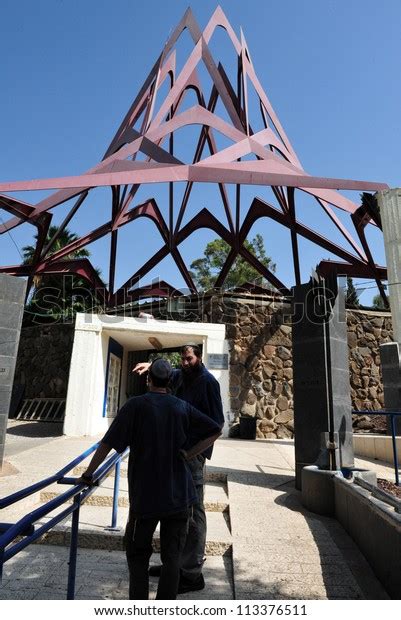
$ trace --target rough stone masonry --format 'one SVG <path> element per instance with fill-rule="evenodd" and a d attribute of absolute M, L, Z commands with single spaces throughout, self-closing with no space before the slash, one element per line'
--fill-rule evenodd
<path fill-rule="evenodd" d="M 230 387 L 231 409 L 237 422 L 240 415 L 255 416 L 257 420 L 257 437 L 262 438 L 289 438 L 293 436 L 293 383 L 291 321 L 289 304 L 267 299 L 231 299 L 217 297 L 210 306 L 209 321 L 226 323 L 230 352 Z M 352 404 L 355 409 L 378 410 L 384 406 L 383 388 L 380 367 L 379 345 L 392 340 L 391 314 L 383 312 L 348 310 L 346 314 L 348 339 L 350 379 Z M 373 421 L 366 416 L 354 419 L 354 428 L 366 431 L 373 429 Z"/>
<path fill-rule="evenodd" d="M 157 314 L 153 307 L 148 309 L 156 318 L 224 323 L 230 350 L 230 395 L 234 429 L 240 415 L 256 416 L 257 420 L 257 437 L 262 438 L 289 438 L 293 436 L 293 392 L 292 337 L 290 304 L 275 300 L 269 296 L 235 295 L 224 294 L 211 296 L 202 307 L 186 315 L 171 315 L 161 308 Z M 14 382 L 25 384 L 25 397 L 47 397 L 66 398 L 69 367 L 74 331 L 73 323 L 23 328 Z M 391 314 L 386 312 L 347 310 L 347 321 L 350 379 L 352 404 L 354 408 L 375 410 L 383 407 L 384 403 L 380 364 L 379 345 L 393 340 Z M 354 430 L 358 429 L 363 433 L 374 429 L 374 423 L 370 416 L 354 418 Z M 34 355 L 35 364 L 31 363 Z"/>

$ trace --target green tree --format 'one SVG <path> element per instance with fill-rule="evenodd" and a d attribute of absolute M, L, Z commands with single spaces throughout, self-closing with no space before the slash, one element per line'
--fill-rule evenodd
<path fill-rule="evenodd" d="M 385 302 L 380 294 L 378 294 L 374 296 L 372 303 L 372 307 L 377 310 L 389 310 L 388 306 L 386 306 Z"/>
<path fill-rule="evenodd" d="M 56 253 L 57 252 L 78 239 L 78 235 L 69 231 L 66 227 L 60 234 L 52 247 L 51 254 Z M 36 246 L 28 245 L 22 248 L 24 264 L 29 264 L 32 262 L 35 252 Z M 90 255 L 89 251 L 83 248 L 82 248 L 73 252 L 66 257 L 65 260 L 78 258 L 89 257 Z M 46 247 L 50 242 L 51 239 L 55 236 L 58 231 L 58 226 L 50 226 L 46 238 L 44 246 Z M 38 239 L 38 233 L 35 236 L 36 242 Z"/>
<path fill-rule="evenodd" d="M 179 351 L 169 352 L 157 351 L 155 352 L 151 352 L 148 358 L 148 362 L 153 362 L 155 359 L 160 358 L 165 359 L 170 362 L 172 368 L 176 369 L 181 367 L 181 355 Z"/>
<path fill-rule="evenodd" d="M 197 287 L 201 290 L 208 290 L 214 287 L 217 278 L 225 262 L 231 248 L 230 245 L 221 239 L 215 239 L 207 244 L 203 258 L 199 258 L 193 261 L 190 266 L 192 276 Z M 235 260 L 227 276 L 223 286 L 224 289 L 232 288 L 248 282 L 257 282 L 258 284 L 267 285 L 267 281 L 263 278 L 259 272 L 255 269 L 239 255 Z M 271 271 L 275 272 L 276 266 L 266 254 L 263 238 L 260 234 L 257 234 L 252 241 L 245 240 L 244 247 L 250 252 L 266 267 Z"/>
<path fill-rule="evenodd" d="M 45 274 L 33 277 L 33 286 L 25 310 L 24 324 L 43 323 L 68 322 L 74 320 L 76 312 L 95 311 L 101 311 L 88 282 L 84 279 L 73 274 Z M 52 247 L 53 254 L 78 239 L 78 235 L 65 228 L 61 233 Z M 24 265 L 32 263 L 35 252 L 35 246 L 28 245 L 22 248 Z M 90 257 L 90 252 L 82 247 L 66 256 L 63 260 L 70 260 Z M 48 231 L 44 246 L 48 244 L 59 229 L 55 226 L 51 226 Z M 96 270 L 99 276 L 100 271 Z"/>
<path fill-rule="evenodd" d="M 361 305 L 358 298 L 358 294 L 351 277 L 347 276 L 347 281 L 346 302 L 345 300 L 346 307 L 357 308 L 359 308 Z"/>

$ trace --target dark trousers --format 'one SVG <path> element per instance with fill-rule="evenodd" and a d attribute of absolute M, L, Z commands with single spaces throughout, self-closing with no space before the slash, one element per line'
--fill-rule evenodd
<path fill-rule="evenodd" d="M 193 506 L 192 514 L 189 521 L 188 532 L 182 556 L 181 565 L 181 574 L 184 579 L 191 582 L 195 582 L 201 576 L 204 561 L 206 540 L 206 531 L 207 527 L 206 516 L 204 506 L 204 468 L 205 460 L 202 455 L 199 455 L 188 462 L 197 493 L 197 501 Z"/>
<path fill-rule="evenodd" d="M 162 569 L 159 581 L 156 598 L 160 600 L 176 600 L 180 574 L 181 557 L 187 534 L 189 514 L 188 510 L 165 517 L 143 518 L 136 518 L 130 515 L 125 534 L 125 540 L 126 554 L 130 577 L 129 600 L 147 600 L 149 596 L 149 578 L 148 574 L 149 560 L 152 554 L 152 538 L 157 525 L 160 520 L 160 546 Z"/>

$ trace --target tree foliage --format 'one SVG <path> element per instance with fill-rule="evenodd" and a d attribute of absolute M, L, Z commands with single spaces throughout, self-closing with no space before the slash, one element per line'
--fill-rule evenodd
<path fill-rule="evenodd" d="M 377 310 L 389 310 L 388 306 L 386 306 L 385 302 L 380 294 L 378 294 L 374 296 L 372 303 L 372 307 Z"/>
<path fill-rule="evenodd" d="M 193 261 L 190 266 L 192 276 L 197 287 L 201 290 L 205 291 L 213 288 L 231 249 L 230 245 L 221 239 L 215 239 L 207 244 L 205 249 L 204 256 Z M 267 285 L 267 281 L 261 275 L 257 270 L 244 260 L 241 256 L 237 256 L 228 274 L 223 286 L 224 289 L 228 289 L 238 286 L 247 282 L 257 283 L 261 285 Z M 266 267 L 274 273 L 276 266 L 266 254 L 263 238 L 260 234 L 257 234 L 252 241 L 245 240 L 244 247 L 251 253 Z"/>
<path fill-rule="evenodd" d="M 24 324 L 39 323 L 72 322 L 77 312 L 91 312 L 100 310 L 94 294 L 86 280 L 74 274 L 46 274 L 33 277 L 33 287 L 30 293 L 25 309 Z M 52 246 L 52 253 L 56 252 L 78 239 L 77 235 L 65 228 Z M 35 246 L 28 245 L 22 248 L 24 265 L 32 263 L 35 253 Z M 69 260 L 89 257 L 90 253 L 86 249 L 82 248 L 66 256 L 63 260 Z M 45 242 L 45 247 L 58 231 L 57 226 L 50 226 Z"/>
<path fill-rule="evenodd" d="M 361 305 L 358 298 L 358 294 L 357 290 L 354 285 L 351 277 L 347 276 L 347 285 L 346 298 L 345 303 L 346 307 L 355 308 L 359 308 Z"/>
<path fill-rule="evenodd" d="M 51 254 L 56 253 L 57 252 L 78 239 L 78 235 L 69 231 L 66 227 L 60 234 L 54 243 Z M 22 248 L 24 264 L 29 264 L 32 262 L 35 252 L 35 246 L 29 245 Z M 84 248 L 74 251 L 65 257 L 65 260 L 78 258 L 89 257 L 90 255 L 89 251 Z M 44 246 L 47 246 L 58 231 L 58 226 L 50 226 L 46 238 Z M 36 242 L 38 239 L 38 233 L 35 236 Z M 50 275 L 45 277 L 51 277 Z"/>
<path fill-rule="evenodd" d="M 155 352 L 151 352 L 148 358 L 148 362 L 152 362 L 156 359 L 161 358 L 169 361 L 173 369 L 177 369 L 181 367 L 181 355 L 179 351 L 168 352 L 162 351 L 157 351 Z"/>

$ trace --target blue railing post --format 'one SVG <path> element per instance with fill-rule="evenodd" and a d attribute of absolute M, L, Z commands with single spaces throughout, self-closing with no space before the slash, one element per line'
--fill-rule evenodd
<path fill-rule="evenodd" d="M 113 501 L 112 516 L 111 529 L 116 529 L 117 520 L 118 506 L 119 492 L 120 474 L 121 464 L 121 460 L 117 460 L 115 467 L 115 477 L 114 484 Z"/>
<path fill-rule="evenodd" d="M 399 485 L 399 479 L 398 456 L 397 449 L 396 436 L 394 414 L 390 414 L 390 418 L 392 438 L 393 450 L 393 454 L 395 473 L 395 483 L 398 487 Z"/>
<path fill-rule="evenodd" d="M 4 557 L 4 548 L 3 548 L 1 549 L 0 550 L 0 584 L 1 586 L 3 575 Z"/>
<path fill-rule="evenodd" d="M 75 596 L 75 585 L 76 573 L 77 555 L 78 539 L 79 517 L 81 498 L 81 493 L 74 498 L 75 509 L 72 514 L 71 536 L 70 545 L 68 580 L 67 593 L 67 600 L 74 600 Z"/>

